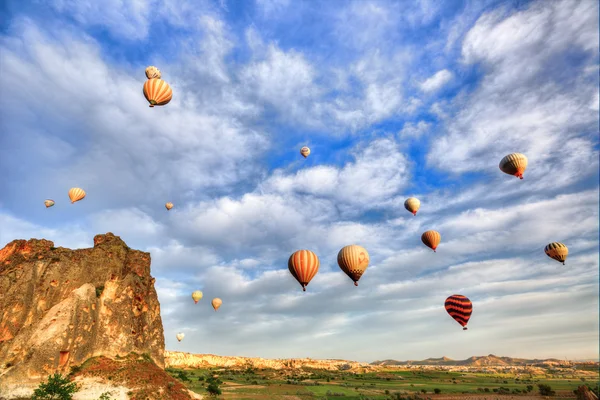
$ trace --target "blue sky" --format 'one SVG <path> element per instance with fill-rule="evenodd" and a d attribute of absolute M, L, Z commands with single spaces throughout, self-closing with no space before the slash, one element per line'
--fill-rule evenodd
<path fill-rule="evenodd" d="M 0 80 L 7 96 L 0 96 L 0 167 L 7 171 L 0 183 L 0 246 L 14 239 L 45 238 L 69 248 L 91 247 L 95 233 L 114 232 L 134 248 L 150 252 L 162 312 L 167 349 L 238 356 L 340 358 L 368 361 L 387 358 L 410 359 L 445 356 L 459 358 L 492 353 L 520 357 L 596 358 L 598 354 L 598 102 L 598 2 L 491 1 L 405 2 L 357 0 L 322 2 L 280 0 L 232 1 L 71 1 L 27 2 L 10 0 L 2 5 Z M 304 294 L 287 269 L 287 257 L 298 248 L 312 249 L 321 259 L 321 269 Z M 357 287 L 338 268 L 335 257 L 342 246 L 355 243 L 368 249 L 372 263 Z M 155 64 L 174 91 L 173 101 L 163 107 L 149 108 L 142 94 L 145 67 Z M 459 292 L 474 302 L 474 313 L 466 333 L 444 312 L 444 299 Z M 513 151 L 526 154 L 530 162 L 523 181 L 499 172 L 499 159 Z M 568 244 L 570 252 L 566 267 L 547 257 L 542 248 L 552 240 Z M 419 242 L 422 231 L 435 228 L 443 237 L 436 254 Z M 72 206 L 67 199 L 69 187 L 84 187 L 88 197 Z M 416 218 L 404 209 L 403 201 L 413 195 L 423 203 Z M 198 288 L 206 297 L 196 306 L 189 295 Z M 224 299 L 218 314 L 208 304 L 214 296 Z M 305 161 L 298 152 L 304 144 L 312 149 Z M 42 204 L 47 197 L 57 202 L 48 210 Z M 187 334 L 180 344 L 174 337 L 179 330 Z M 169 200 L 176 206 L 167 213 L 163 204 Z"/>

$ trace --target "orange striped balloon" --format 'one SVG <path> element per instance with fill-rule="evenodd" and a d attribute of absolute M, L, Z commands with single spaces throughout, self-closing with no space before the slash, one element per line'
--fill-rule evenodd
<path fill-rule="evenodd" d="M 421 239 L 424 244 L 429 247 L 436 253 L 436 249 L 439 244 L 441 240 L 441 236 L 438 231 L 431 230 L 425 231 L 422 235 Z"/>
<path fill-rule="evenodd" d="M 316 254 L 309 250 L 298 250 L 291 255 L 288 261 L 288 267 L 291 274 L 301 284 L 303 291 L 306 291 L 306 287 L 312 279 L 317 274 L 320 264 L 320 262 Z"/>
<path fill-rule="evenodd" d="M 545 248 L 545 252 L 549 257 L 554 259 L 560 262 L 564 265 L 568 254 L 568 247 L 562 243 L 558 242 L 554 242 L 549 244 Z"/>
<path fill-rule="evenodd" d="M 447 298 L 445 302 L 445 308 L 449 315 L 455 320 L 462 326 L 463 326 L 463 330 L 467 330 L 467 324 L 471 316 L 473 307 L 471 301 L 466 297 L 462 295 L 455 294 Z"/>
<path fill-rule="evenodd" d="M 506 174 L 513 175 L 523 180 L 523 174 L 526 169 L 528 164 L 528 160 L 526 156 L 520 153 L 513 153 L 506 156 L 500 161 L 499 166 L 500 170 Z"/>
<path fill-rule="evenodd" d="M 172 97 L 172 90 L 170 86 L 164 81 L 160 79 L 154 78 L 156 79 L 148 79 L 144 84 L 143 91 L 144 95 L 149 102 L 150 103 L 149 107 L 154 107 L 156 105 L 161 106 L 165 105 L 171 101 Z"/>
<path fill-rule="evenodd" d="M 339 266 L 342 270 L 347 275 L 354 281 L 354 285 L 358 287 L 358 281 L 367 269 L 370 260 L 369 255 L 366 249 L 357 245 L 350 245 L 344 247 L 339 251 L 337 260 Z"/>
<path fill-rule="evenodd" d="M 84 190 L 80 188 L 71 188 L 68 193 L 70 199 L 72 204 L 77 201 L 81 200 L 85 198 L 86 194 Z"/>

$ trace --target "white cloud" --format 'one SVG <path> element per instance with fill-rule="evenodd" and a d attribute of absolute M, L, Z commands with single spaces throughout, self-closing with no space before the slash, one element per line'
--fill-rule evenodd
<path fill-rule="evenodd" d="M 452 72 L 446 69 L 439 71 L 429 78 L 420 84 L 421 89 L 425 92 L 433 92 L 438 90 L 452 80 L 453 76 Z"/>

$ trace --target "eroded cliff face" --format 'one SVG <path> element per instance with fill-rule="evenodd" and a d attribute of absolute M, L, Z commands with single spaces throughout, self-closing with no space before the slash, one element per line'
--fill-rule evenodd
<path fill-rule="evenodd" d="M 307 358 L 305 359 L 272 359 L 256 358 L 221 356 L 206 354 L 192 354 L 183 352 L 165 351 L 165 363 L 166 367 L 180 368 L 198 368 L 210 366 L 215 367 L 242 368 L 251 367 L 257 369 L 299 369 L 303 367 L 327 370 L 351 370 L 362 369 L 371 370 L 376 368 L 366 363 L 342 360 L 315 360 Z"/>
<path fill-rule="evenodd" d="M 79 365 L 91 357 L 102 355 L 109 357 L 135 352 L 141 354 L 147 353 L 159 367 L 164 367 L 164 337 L 159 304 L 154 285 L 155 279 L 150 276 L 150 254 L 130 249 L 118 236 L 109 233 L 95 236 L 93 248 L 73 250 L 64 248 L 55 248 L 53 242 L 46 240 L 15 240 L 0 250 L 0 380 L 4 383 L 38 382 L 54 372 L 68 373 L 71 367 Z"/>

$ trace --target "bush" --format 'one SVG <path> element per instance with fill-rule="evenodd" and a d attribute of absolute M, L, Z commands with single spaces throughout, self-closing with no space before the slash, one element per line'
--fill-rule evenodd
<path fill-rule="evenodd" d="M 103 284 L 102 286 L 99 286 L 95 288 L 96 296 L 98 298 L 100 297 L 104 289 L 104 288 Z"/>
<path fill-rule="evenodd" d="M 552 396 L 555 394 L 555 390 L 554 392 L 549 385 L 543 384 L 538 384 L 539 391 L 542 396 Z"/>
<path fill-rule="evenodd" d="M 48 381 L 40 383 L 39 387 L 35 390 L 31 400 L 71 400 L 74 393 L 78 391 L 77 383 L 71 383 L 67 377 L 63 377 L 61 374 L 57 373 L 48 377 Z"/>
<path fill-rule="evenodd" d="M 441 393 L 441 389 L 437 388 L 435 388 L 434 391 L 435 394 L 437 394 Z"/>
<path fill-rule="evenodd" d="M 213 377 L 210 377 L 205 380 L 208 384 L 208 385 L 206 389 L 210 396 L 215 396 L 215 397 L 221 394 L 222 392 L 220 388 L 219 387 L 220 380 L 217 379 Z"/>
<path fill-rule="evenodd" d="M 111 400 L 110 396 L 111 392 L 103 392 L 100 396 L 98 400 Z"/>

